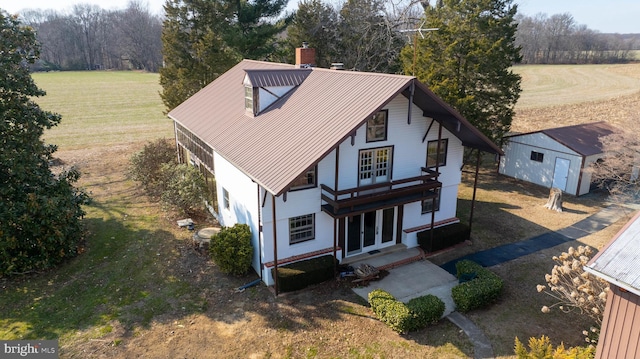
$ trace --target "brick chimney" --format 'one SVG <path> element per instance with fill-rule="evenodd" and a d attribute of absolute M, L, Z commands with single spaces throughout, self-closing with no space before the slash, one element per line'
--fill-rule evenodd
<path fill-rule="evenodd" d="M 296 48 L 295 58 L 296 62 L 295 65 L 300 68 L 315 67 L 315 49 L 308 47 L 308 42 L 303 42 L 302 47 L 300 48 Z"/>

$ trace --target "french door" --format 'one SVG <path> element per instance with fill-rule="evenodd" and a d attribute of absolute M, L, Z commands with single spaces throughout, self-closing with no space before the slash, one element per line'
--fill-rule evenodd
<path fill-rule="evenodd" d="M 359 153 L 359 186 L 363 186 L 390 181 L 391 177 L 392 161 L 392 147 L 379 148 L 362 150 Z"/>
<path fill-rule="evenodd" d="M 386 209 L 373 211 L 353 216 L 348 218 L 347 229 L 347 255 L 352 255 L 386 247 L 394 244 L 395 223 L 396 223 L 395 217 L 396 213 L 395 208 Z"/>

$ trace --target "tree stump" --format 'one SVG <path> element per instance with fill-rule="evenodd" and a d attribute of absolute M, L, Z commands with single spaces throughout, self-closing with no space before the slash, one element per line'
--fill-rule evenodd
<path fill-rule="evenodd" d="M 551 188 L 550 191 L 549 197 L 547 203 L 545 204 L 545 208 L 546 208 L 557 211 L 558 212 L 562 212 L 562 192 L 560 189 L 556 188 Z"/>

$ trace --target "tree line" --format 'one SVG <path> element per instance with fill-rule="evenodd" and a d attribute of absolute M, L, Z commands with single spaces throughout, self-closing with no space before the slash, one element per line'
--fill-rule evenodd
<path fill-rule="evenodd" d="M 161 41 L 162 17 L 151 13 L 146 5 L 137 0 L 129 1 L 127 8 L 122 10 L 105 10 L 96 5 L 82 3 L 74 5 L 68 13 L 51 10 L 29 9 L 20 13 L 22 23 L 31 27 L 37 33 L 37 39 L 41 46 L 40 60 L 32 66 L 36 71 L 58 70 L 81 70 L 114 69 L 123 70 L 136 69 L 157 72 L 162 63 L 162 45 Z"/>
<path fill-rule="evenodd" d="M 627 62 L 633 59 L 632 50 L 640 49 L 639 35 L 630 34 L 606 34 L 590 29 L 585 25 L 577 24 L 570 13 L 556 14 L 551 16 L 542 13 L 532 16 L 526 16 L 519 14 L 517 18 L 518 26 L 516 44 L 521 47 L 522 62 L 532 64 L 563 64 L 614 63 Z"/>
<path fill-rule="evenodd" d="M 346 69 L 400 73 L 399 56 L 401 49 L 412 40 L 403 30 L 420 27 L 419 17 L 429 2 L 413 0 L 386 1 L 376 0 L 346 0 L 337 4 L 319 0 L 303 0 L 294 14 L 285 14 L 286 0 L 276 2 L 260 1 L 255 7 L 246 2 L 220 1 L 216 2 L 192 3 L 192 8 L 207 6 L 212 18 L 216 18 L 216 33 L 224 35 L 225 39 L 239 44 L 241 54 L 248 58 L 289 62 L 293 61 L 292 48 L 306 41 L 316 49 L 318 66 L 329 67 L 332 62 L 343 62 Z M 166 1 L 169 8 L 166 16 L 155 15 L 139 0 L 132 0 L 124 10 L 105 10 L 96 5 L 78 3 L 67 13 L 51 10 L 31 9 L 21 12 L 21 21 L 35 30 L 42 47 L 41 59 L 33 68 L 39 70 L 139 69 L 155 72 L 162 66 L 162 32 L 178 15 L 170 10 L 192 1 Z M 532 16 L 518 15 L 514 18 L 518 26 L 515 44 L 521 48 L 522 63 L 539 64 L 582 63 L 608 63 L 625 62 L 633 59 L 633 50 L 640 49 L 639 37 L 628 34 L 604 34 L 577 23 L 569 13 L 549 15 L 543 13 Z M 265 34 L 273 35 L 271 31 L 263 32 L 267 24 L 281 32 L 279 39 L 256 46 Z M 247 17 L 252 12 L 260 24 Z"/>

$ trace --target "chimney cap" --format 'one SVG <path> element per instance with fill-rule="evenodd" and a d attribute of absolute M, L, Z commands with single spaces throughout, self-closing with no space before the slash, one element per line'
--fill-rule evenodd
<path fill-rule="evenodd" d="M 335 70 L 344 70 L 344 63 L 331 63 L 331 65 L 330 69 Z"/>
<path fill-rule="evenodd" d="M 302 48 L 306 48 L 304 49 L 308 48 L 308 42 L 304 41 L 302 43 Z"/>

